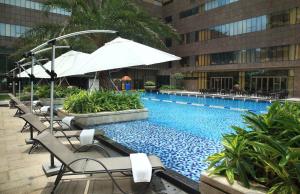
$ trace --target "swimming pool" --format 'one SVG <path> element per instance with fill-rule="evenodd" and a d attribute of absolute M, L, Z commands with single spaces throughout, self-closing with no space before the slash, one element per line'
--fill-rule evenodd
<path fill-rule="evenodd" d="M 223 134 L 232 132 L 231 125 L 244 126 L 241 115 L 248 109 L 257 113 L 265 112 L 270 103 L 264 102 L 259 102 L 210 98 L 179 96 L 164 94 L 144 94 L 142 97 L 145 107 L 149 109 L 149 118 L 146 120 L 95 126 L 105 131 L 106 136 L 121 144 L 139 152 L 143 152 L 149 154 L 154 154 L 160 157 L 165 166 L 193 180 L 198 181 L 200 176 L 201 171 L 205 170 L 209 165 L 204 161 L 211 154 L 221 150 L 220 140 Z"/>

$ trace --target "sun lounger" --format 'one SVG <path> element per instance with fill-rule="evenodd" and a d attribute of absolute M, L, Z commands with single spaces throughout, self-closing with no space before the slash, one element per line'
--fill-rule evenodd
<path fill-rule="evenodd" d="M 36 141 L 35 143 L 33 140 L 33 130 L 37 131 L 39 135 L 42 132 L 49 129 L 50 128 L 40 121 L 38 117 L 30 113 L 26 113 L 28 114 L 21 115 L 20 118 L 22 118 L 30 128 L 30 139 L 27 139 L 26 142 L 28 144 L 33 144 L 32 148 L 29 151 L 30 154 L 32 150 L 37 147 Z M 80 137 L 81 130 L 74 130 L 68 129 L 70 130 L 64 130 L 60 127 L 54 127 L 53 130 L 55 137 L 60 138 L 66 138 L 72 147 L 76 150 L 76 147 L 71 143 L 70 138 L 76 138 L 78 141 L 79 135 Z"/>
<path fill-rule="evenodd" d="M 82 174 L 90 175 L 103 173 L 107 173 L 110 178 L 115 186 L 122 192 L 120 193 L 125 193 L 119 186 L 113 177 L 113 173 L 131 173 L 132 169 L 130 157 L 120 157 L 98 158 L 82 158 L 68 149 L 68 148 L 55 138 L 52 134 L 46 131 L 35 137 L 35 139 L 62 163 L 60 170 L 57 175 L 52 192 L 54 192 L 61 179 L 64 175 L 77 174 Z M 148 158 L 152 167 L 152 171 L 156 172 L 159 171 L 163 171 L 164 167 L 159 158 L 155 156 L 148 156 Z"/>

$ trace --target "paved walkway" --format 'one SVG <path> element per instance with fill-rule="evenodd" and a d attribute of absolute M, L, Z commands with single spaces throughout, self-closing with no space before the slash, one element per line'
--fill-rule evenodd
<path fill-rule="evenodd" d="M 46 178 L 41 166 L 49 161 L 49 153 L 41 148 L 30 155 L 27 153 L 31 146 L 25 144 L 25 138 L 29 137 L 29 132 L 21 133 L 19 132 L 24 123 L 20 118 L 12 117 L 16 110 L 5 107 L 0 107 L 0 194 L 9 193 L 13 194 L 26 193 L 50 193 L 52 189 L 55 177 Z M 111 181 L 108 181 L 106 175 L 90 177 L 87 181 L 86 177 L 80 176 L 65 177 L 61 184 L 57 188 L 56 193 L 94 193 L 111 194 L 120 193 L 114 186 L 113 188 Z M 125 178 L 121 176 L 116 178 L 117 179 L 122 188 L 129 193 L 133 193 L 152 194 L 163 194 L 167 193 L 178 194 L 186 194 L 177 188 L 163 180 L 156 177 L 148 189 L 144 189 L 144 185 L 133 184 L 131 178 Z M 92 153 L 93 155 L 100 153 Z"/>

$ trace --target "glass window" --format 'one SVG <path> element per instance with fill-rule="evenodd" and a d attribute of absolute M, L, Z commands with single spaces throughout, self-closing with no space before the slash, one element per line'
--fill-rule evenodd
<path fill-rule="evenodd" d="M 31 1 L 26 1 L 26 8 L 29 8 L 30 10 L 31 6 Z"/>
<path fill-rule="evenodd" d="M 242 34 L 243 32 L 243 23 L 244 22 L 240 21 L 239 20 L 237 30 L 237 34 Z"/>
<path fill-rule="evenodd" d="M 21 27 L 20 26 L 16 26 L 16 35 L 18 38 L 21 34 Z"/>
<path fill-rule="evenodd" d="M 21 5 L 19 6 L 23 7 L 26 7 L 26 1 L 25 0 L 21 0 Z"/>
<path fill-rule="evenodd" d="M 6 31 L 5 32 L 5 36 L 10 36 L 10 26 L 11 25 L 7 24 L 5 26 Z"/>
<path fill-rule="evenodd" d="M 262 26 L 261 24 L 262 28 L 261 26 L 262 30 L 266 30 L 267 28 L 268 23 L 267 20 L 267 16 L 262 16 L 261 23 L 262 21 Z"/>
<path fill-rule="evenodd" d="M 252 28 L 251 23 L 251 19 L 247 19 L 247 29 L 246 33 L 247 33 L 251 32 Z"/>
<path fill-rule="evenodd" d="M 0 24 L 0 34 L 1 36 L 5 36 L 6 32 L 5 28 L 5 24 L 1 23 Z"/>
<path fill-rule="evenodd" d="M 262 29 L 262 17 L 258 17 L 255 19 L 257 19 L 256 23 L 257 31 L 261 31 Z"/>
<path fill-rule="evenodd" d="M 11 25 L 11 33 L 10 33 L 12 37 L 16 37 L 16 26 L 15 25 Z"/>
<path fill-rule="evenodd" d="M 257 30 L 257 25 L 256 18 L 252 18 L 251 21 L 251 32 L 256 32 Z"/>
<path fill-rule="evenodd" d="M 35 9 L 35 2 L 31 2 L 31 9 Z"/>
<path fill-rule="evenodd" d="M 296 23 L 300 23 L 300 7 L 298 7 L 297 9 L 297 13 L 296 16 L 297 14 L 296 19 Z"/>
<path fill-rule="evenodd" d="M 289 46 L 284 46 L 283 49 L 283 60 L 289 60 Z"/>
<path fill-rule="evenodd" d="M 238 29 L 239 27 L 238 22 L 235 22 L 234 25 L 234 35 L 238 35 Z"/>
<path fill-rule="evenodd" d="M 256 49 L 255 50 L 255 62 L 259 63 L 261 60 L 261 50 L 262 49 L 258 48 Z"/>
<path fill-rule="evenodd" d="M 232 22 L 229 26 L 230 26 L 230 36 L 233 36 L 234 34 L 234 27 Z"/>
<path fill-rule="evenodd" d="M 262 48 L 260 54 L 260 61 L 262 62 L 266 62 L 267 60 L 267 49 L 266 48 Z"/>
<path fill-rule="evenodd" d="M 244 20 L 242 21 L 243 25 L 243 33 L 247 33 L 247 20 Z"/>
<path fill-rule="evenodd" d="M 276 53 L 276 60 L 278 61 L 282 61 L 283 59 L 283 47 L 279 46 L 278 48 L 277 46 Z"/>
<path fill-rule="evenodd" d="M 246 50 L 242 50 L 241 53 L 241 63 L 246 63 Z"/>
<path fill-rule="evenodd" d="M 190 37 L 190 33 L 187 33 L 186 36 L 186 44 L 189 44 L 191 41 Z"/>
<path fill-rule="evenodd" d="M 10 4 L 12 5 L 16 5 L 16 0 L 10 0 Z"/>
<path fill-rule="evenodd" d="M 16 0 L 16 6 L 21 6 L 21 0 Z"/>

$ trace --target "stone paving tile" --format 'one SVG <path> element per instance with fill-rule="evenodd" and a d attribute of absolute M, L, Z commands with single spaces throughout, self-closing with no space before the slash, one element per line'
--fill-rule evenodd
<path fill-rule="evenodd" d="M 16 109 L 10 109 L 6 107 L 0 107 L 0 194 L 23 194 L 27 193 L 42 194 L 50 193 L 53 187 L 53 183 L 56 177 L 46 177 L 42 169 L 42 164 L 49 162 L 49 153 L 44 149 L 40 147 L 38 150 L 29 155 L 28 152 L 31 146 L 25 144 L 25 138 L 29 138 L 29 132 L 20 133 L 20 129 L 24 126 L 24 122 L 21 118 L 13 117 Z M 94 187 L 90 187 L 90 180 L 82 179 L 86 176 L 78 176 L 64 177 L 64 179 L 59 185 L 55 193 L 61 193 L 65 194 L 70 193 L 98 193 L 109 194 L 96 184 L 91 184 Z M 187 194 L 164 181 L 163 180 L 163 184 L 167 185 L 165 193 L 176 194 Z M 136 186 L 132 184 L 131 178 L 127 180 L 120 180 L 120 182 L 124 188 L 132 189 Z M 106 185 L 107 189 L 110 190 L 112 183 L 107 181 L 107 176 L 104 180 L 102 177 L 102 184 Z M 93 152 L 88 154 L 84 153 L 81 156 L 91 156 L 101 157 L 101 153 Z M 154 192 L 150 191 L 143 194 L 150 193 L 162 193 L 164 192 Z M 92 176 L 95 177 L 101 181 L 101 176 Z M 79 142 L 74 140 L 72 143 L 78 144 Z M 119 193 L 116 189 L 111 193 Z"/>

